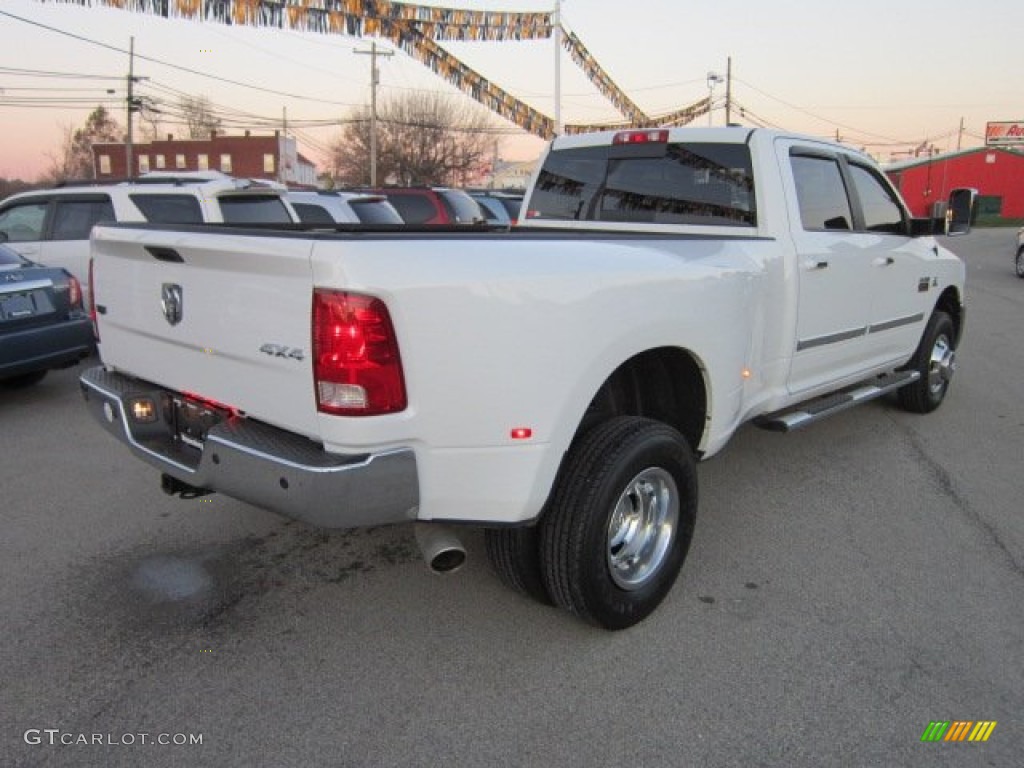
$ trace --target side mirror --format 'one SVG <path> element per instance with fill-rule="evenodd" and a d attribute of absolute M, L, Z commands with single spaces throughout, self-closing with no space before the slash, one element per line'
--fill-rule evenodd
<path fill-rule="evenodd" d="M 956 188 L 950 194 L 947 212 L 948 235 L 962 235 L 970 232 L 977 194 L 977 190 L 972 188 Z"/>

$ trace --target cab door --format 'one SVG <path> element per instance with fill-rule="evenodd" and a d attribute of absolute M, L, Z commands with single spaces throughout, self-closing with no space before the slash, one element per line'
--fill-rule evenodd
<path fill-rule="evenodd" d="M 873 366 L 906 362 L 916 349 L 937 296 L 933 290 L 934 275 L 928 264 L 937 258 L 934 239 L 926 237 L 911 238 L 908 215 L 891 187 L 876 169 L 851 158 L 846 164 L 855 198 L 855 208 L 866 247 L 871 250 L 871 314 L 868 330 L 869 364 Z"/>
<path fill-rule="evenodd" d="M 783 142 L 780 160 L 784 165 L 783 178 L 791 181 L 787 194 L 790 213 L 790 234 L 795 248 L 798 289 L 796 329 L 789 384 L 790 391 L 796 394 L 827 388 L 829 384 L 855 374 L 863 365 L 870 314 L 872 256 L 855 230 L 854 214 L 840 156 L 822 146 L 805 146 L 792 142 Z"/>

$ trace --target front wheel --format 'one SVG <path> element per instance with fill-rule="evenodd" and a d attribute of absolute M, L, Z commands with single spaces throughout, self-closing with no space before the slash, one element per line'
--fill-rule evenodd
<path fill-rule="evenodd" d="M 684 560 L 693 535 L 697 505 L 697 481 L 694 457 L 684 438 L 667 424 L 636 417 L 617 417 L 594 428 L 571 450 L 541 524 L 541 568 L 548 594 L 556 604 L 593 623 L 609 629 L 623 629 L 638 623 L 652 612 L 670 591 Z"/>
<path fill-rule="evenodd" d="M 1016 254 L 1015 265 L 1016 273 L 1019 278 L 1024 278 L 1024 247 L 1021 247 Z"/>
<path fill-rule="evenodd" d="M 906 369 L 919 371 L 920 378 L 915 382 L 900 389 L 897 394 L 900 404 L 905 410 L 916 413 L 928 413 L 939 407 L 946 395 L 956 368 L 955 328 L 951 318 L 946 312 L 936 311 L 929 320 L 919 347 Z"/>

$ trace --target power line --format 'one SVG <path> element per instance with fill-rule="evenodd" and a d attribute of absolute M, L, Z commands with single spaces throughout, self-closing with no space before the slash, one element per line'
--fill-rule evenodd
<path fill-rule="evenodd" d="M 198 76 L 257 91 L 299 100 L 344 106 L 357 106 L 349 103 L 298 95 L 254 85 L 202 72 L 151 57 L 140 54 L 135 54 L 136 58 Z M 18 16 L 5 11 L 0 11 L 0 15 L 81 41 L 107 49 L 121 54 L 128 55 L 128 51 L 124 49 L 47 25 Z"/>
<path fill-rule="evenodd" d="M 43 70 L 37 70 L 0 66 L 0 74 L 8 74 L 16 76 L 41 77 L 56 77 L 74 79 L 121 80 L 124 78 L 114 76 L 98 75 L 78 73 L 58 72 Z M 9 15 L 4 12 L 0 11 L 0 14 Z"/>

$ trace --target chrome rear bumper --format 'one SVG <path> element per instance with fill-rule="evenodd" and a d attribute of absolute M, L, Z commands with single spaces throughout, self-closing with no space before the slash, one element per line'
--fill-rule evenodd
<path fill-rule="evenodd" d="M 171 392 L 154 385 L 97 367 L 85 371 L 79 380 L 89 411 L 104 428 L 143 461 L 188 485 L 215 491 L 322 528 L 350 528 L 415 520 L 419 502 L 418 477 L 413 450 L 400 448 L 379 453 L 353 454 L 331 454 L 309 439 L 247 418 L 231 417 L 211 427 L 199 447 L 176 438 L 160 405 Z M 140 423 L 131 416 L 131 402 L 146 397 L 159 404 L 156 422 Z"/>

